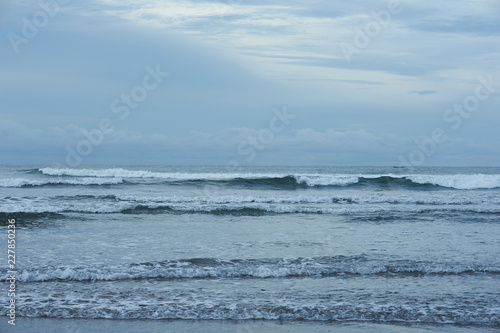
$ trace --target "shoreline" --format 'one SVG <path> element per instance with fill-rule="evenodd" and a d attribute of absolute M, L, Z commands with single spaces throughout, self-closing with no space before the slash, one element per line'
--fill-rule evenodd
<path fill-rule="evenodd" d="M 392 333 L 401 332 L 416 333 L 437 332 L 462 333 L 499 332 L 499 327 L 477 326 L 463 326 L 452 324 L 397 323 L 351 322 L 288 321 L 248 320 L 159 320 L 147 319 L 143 320 L 135 319 L 126 320 L 122 319 L 69 319 L 49 318 L 17 317 L 15 326 L 8 324 L 6 316 L 0 323 L 0 332 L 21 332 L 25 333 L 38 332 L 64 332 L 73 333 L 96 332 L 110 333 L 129 332 L 148 332 L 152 333 L 169 332 L 193 332 L 216 333 L 228 333 L 232 332 L 243 333 L 265 332 L 294 333 L 310 332 L 321 333 L 342 331 L 347 333 L 368 332 Z"/>

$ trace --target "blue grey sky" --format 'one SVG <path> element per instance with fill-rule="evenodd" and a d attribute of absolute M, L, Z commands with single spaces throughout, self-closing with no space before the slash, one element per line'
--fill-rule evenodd
<path fill-rule="evenodd" d="M 346 1 L 324 0 L 302 1 L 261 1 L 239 0 L 215 1 L 137 1 L 99 0 L 89 1 L 45 0 L 40 1 L 5 1 L 0 4 L 0 163 L 78 166 L 92 164 L 227 165 L 327 165 L 500 166 L 500 2 L 493 0 L 450 1 Z"/>

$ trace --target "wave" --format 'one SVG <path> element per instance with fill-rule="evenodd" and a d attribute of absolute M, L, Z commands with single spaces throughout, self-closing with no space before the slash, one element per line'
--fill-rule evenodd
<path fill-rule="evenodd" d="M 408 179 L 415 183 L 422 184 L 428 184 L 463 190 L 482 189 L 487 189 L 500 188 L 500 175 L 490 175 L 480 174 L 468 175 L 460 174 L 458 175 L 416 175 L 404 176 Z"/>
<path fill-rule="evenodd" d="M 14 214 L 8 213 L 0 212 L 0 226 L 5 226 L 9 225 L 8 220 L 15 218 L 16 220 L 16 226 L 43 225 L 43 222 L 64 219 L 65 217 L 64 215 L 59 213 L 45 212 L 35 212 L 31 213 L 27 212 L 19 212 Z"/>
<path fill-rule="evenodd" d="M 428 175 L 412 174 L 406 175 L 384 174 L 283 174 L 261 173 L 192 173 L 170 172 L 154 172 L 142 170 L 126 170 L 121 168 L 103 169 L 99 170 L 93 169 L 84 169 L 54 168 L 47 167 L 37 170 L 45 176 L 66 176 L 73 177 L 112 178 L 133 180 L 134 179 L 154 179 L 172 183 L 187 183 L 192 182 L 197 183 L 212 182 L 240 186 L 269 186 L 279 188 L 324 187 L 340 186 L 344 187 L 353 185 L 376 186 L 386 187 L 393 186 L 413 187 L 418 186 L 435 186 L 463 190 L 500 188 L 500 175 L 474 174 L 456 174 Z"/>
<path fill-rule="evenodd" d="M 122 289 L 121 285 L 105 290 L 102 286 L 91 284 L 82 284 L 66 293 L 51 292 L 45 293 L 36 292 L 18 296 L 20 306 L 16 310 L 16 315 L 30 317 L 62 318 L 111 319 L 152 319 L 159 320 L 172 319 L 195 320 L 240 320 L 233 330 L 249 332 L 262 331 L 267 326 L 253 320 L 265 320 L 280 321 L 275 324 L 310 321 L 323 322 L 353 322 L 400 323 L 405 326 L 410 323 L 437 324 L 474 325 L 491 326 L 490 330 L 500 325 L 499 302 L 493 295 L 488 297 L 473 294 L 464 296 L 447 295 L 446 297 L 439 295 L 412 297 L 398 296 L 396 292 L 371 298 L 364 293 L 350 291 L 350 295 L 345 293 L 338 295 L 332 292 L 305 294 L 290 290 L 282 292 L 274 292 L 258 288 L 256 292 L 226 292 L 221 290 L 216 293 L 210 293 L 201 288 L 157 288 L 143 287 L 139 289 Z M 393 331 L 406 331 L 405 327 L 394 326 Z M 3 307 L 0 311 L 0 315 L 5 316 L 9 308 Z M 68 323 L 67 328 L 79 331 L 72 323 Z M 130 295 L 135 290 L 139 295 Z M 311 327 L 303 326 L 304 331 Z M 452 327 L 445 331 L 454 331 Z"/>
<path fill-rule="evenodd" d="M 492 175 L 476 174 L 474 175 L 459 174 L 455 175 L 375 175 L 369 176 L 365 175 L 359 178 L 357 183 L 364 183 L 368 185 L 389 186 L 397 185 L 411 187 L 415 188 L 417 186 L 433 186 L 463 190 L 484 189 L 489 189 L 500 188 L 500 175 Z"/>
<path fill-rule="evenodd" d="M 302 185 L 307 186 L 343 186 L 358 183 L 359 177 L 355 175 L 295 175 L 281 174 L 259 173 L 190 173 L 168 172 L 135 171 L 118 168 L 100 170 L 88 169 L 71 169 L 43 168 L 39 170 L 42 174 L 52 176 L 97 177 L 142 178 L 150 178 L 166 180 L 172 182 L 223 182 L 244 185 L 255 185 L 298 186 Z"/>
<path fill-rule="evenodd" d="M 500 198 L 493 198 L 486 194 L 478 194 L 473 197 L 463 195 L 459 193 L 452 195 L 431 195 L 427 193 L 417 193 L 411 196 L 395 196 L 390 193 L 372 194 L 342 195 L 293 194 L 275 195 L 216 195 L 223 192 L 214 191 L 203 195 L 175 195 L 171 196 L 135 195 L 124 194 L 120 195 L 109 194 L 105 195 L 95 195 L 87 194 L 83 195 L 53 196 L 45 198 L 29 197 L 0 197 L 0 203 L 18 203 L 26 201 L 31 205 L 37 202 L 71 202 L 92 201 L 123 202 L 134 203 L 148 206 L 157 204 L 170 205 L 182 204 L 200 206 L 211 205 L 215 206 L 228 205 L 328 205 L 332 206 L 359 204 L 367 205 L 377 204 L 433 206 L 437 205 L 448 206 L 495 205 L 500 204 Z"/>
<path fill-rule="evenodd" d="M 246 179 L 262 179 L 283 178 L 287 175 L 256 173 L 194 173 L 172 172 L 156 172 L 140 170 L 127 170 L 120 168 L 103 169 L 99 170 L 93 169 L 83 169 L 55 168 L 48 167 L 39 169 L 42 174 L 50 176 L 61 176 L 84 177 L 94 177 L 98 178 L 102 177 L 111 178 L 109 177 L 126 178 L 151 178 L 164 179 L 174 181 L 185 181 L 208 180 L 221 180 Z"/>
<path fill-rule="evenodd" d="M 69 281 L 107 281 L 149 279 L 180 279 L 237 278 L 246 279 L 297 278 L 312 277 L 316 278 L 336 276 L 362 276 L 381 275 L 389 277 L 402 276 L 443 275 L 500 274 L 500 267 L 494 266 L 457 263 L 437 263 L 407 260 L 396 260 L 389 262 L 374 260 L 370 260 L 365 256 L 335 256 L 333 257 L 321 257 L 286 259 L 273 258 L 269 259 L 244 259 L 224 260 L 213 258 L 196 258 L 144 263 L 105 267 L 101 266 L 83 267 L 47 267 L 18 270 L 17 279 L 22 282 Z M 6 281 L 9 275 L 5 275 L 1 280 Z"/>
<path fill-rule="evenodd" d="M 178 207 L 166 205 L 144 205 L 123 203 L 118 205 L 96 204 L 98 205 L 86 204 L 57 207 L 47 205 L 36 207 L 7 206 L 3 208 L 5 211 L 0 213 L 10 217 L 14 214 L 38 214 L 42 215 L 46 214 L 55 213 L 63 214 L 68 213 L 99 214 L 110 214 L 114 213 L 127 214 L 163 214 L 167 213 L 174 214 L 200 214 L 221 215 L 244 216 L 258 216 L 280 214 L 291 214 L 295 213 L 302 214 L 330 214 L 336 212 L 341 213 L 342 211 L 320 208 L 296 208 L 285 206 L 270 207 L 266 208 L 246 207 L 215 207 L 211 206 L 201 207 Z"/>
<path fill-rule="evenodd" d="M 11 216 L 14 214 L 32 214 L 29 216 L 56 214 L 78 213 L 83 214 L 173 214 L 197 214 L 220 215 L 243 216 L 258 216 L 284 214 L 304 214 L 308 215 L 315 214 L 335 214 L 339 215 L 360 214 L 379 214 L 374 217 L 370 215 L 367 217 L 361 217 L 357 215 L 353 215 L 353 219 L 360 221 L 366 219 L 366 221 L 377 220 L 399 220 L 407 218 L 414 218 L 413 214 L 435 214 L 436 212 L 461 213 L 484 214 L 488 215 L 495 214 L 500 214 L 500 210 L 496 208 L 479 208 L 445 209 L 438 206 L 432 209 L 411 209 L 407 207 L 396 209 L 392 207 L 380 208 L 376 207 L 362 208 L 340 207 L 328 208 L 330 207 L 305 207 L 283 206 L 257 207 L 219 207 L 209 206 L 201 207 L 165 205 L 143 205 L 122 203 L 117 205 L 101 204 L 84 204 L 59 207 L 45 205 L 47 206 L 31 207 L 8 206 L 3 208 L 6 211 L 0 212 L 3 216 Z"/>
<path fill-rule="evenodd" d="M 84 186 L 95 185 L 115 185 L 123 183 L 123 179 L 119 178 L 89 178 L 67 179 L 58 179 L 38 180 L 34 179 L 12 178 L 7 179 L 0 179 L 0 187 L 26 187 L 47 186 L 70 185 L 80 185 Z"/>
<path fill-rule="evenodd" d="M 493 329 L 500 326 L 500 316 L 497 310 L 499 305 L 497 301 L 491 299 L 486 306 L 479 297 L 454 297 L 447 299 L 425 298 L 409 301 L 389 299 L 375 300 L 362 304 L 355 301 L 349 301 L 329 295 L 320 296 L 329 302 L 313 299 L 296 299 L 286 294 L 278 295 L 278 299 L 270 298 L 256 294 L 245 294 L 247 300 L 243 301 L 230 296 L 203 298 L 191 292 L 155 292 L 141 290 L 145 295 L 131 302 L 115 301 L 121 297 L 118 292 L 96 293 L 104 296 L 99 302 L 99 307 L 95 303 L 95 296 L 85 295 L 85 299 L 60 300 L 50 296 L 39 296 L 34 300 L 23 301 L 22 306 L 16 311 L 16 315 L 30 317 L 55 318 L 101 319 L 206 320 L 235 320 L 240 321 L 234 327 L 235 331 L 249 332 L 262 331 L 266 326 L 254 320 L 279 321 L 280 325 L 284 323 L 296 322 L 345 322 L 400 323 L 406 326 L 411 323 L 428 325 L 433 324 L 476 325 Z M 64 326 L 79 332 L 79 327 L 71 322 Z M 0 312 L 3 317 L 7 314 L 8 308 L 4 307 Z M 399 327 L 399 331 L 413 330 Z M 433 327 L 433 331 L 437 331 L 439 327 Z M 310 327 L 304 326 L 305 332 Z M 394 326 L 395 332 L 399 326 Z M 365 327 L 360 331 L 366 331 Z"/>
<path fill-rule="evenodd" d="M 496 205 L 498 200 L 493 201 L 487 197 L 479 195 L 473 199 L 461 195 L 449 196 L 431 196 L 424 193 L 413 197 L 394 197 L 390 195 L 347 196 L 309 195 L 296 195 L 272 196 L 266 195 L 228 196 L 179 196 L 161 197 L 134 195 L 87 195 L 40 197 L 8 197 L 0 198 L 0 213 L 7 214 L 21 213 L 25 214 L 64 213 L 101 214 L 113 213 L 122 214 L 200 214 L 246 216 L 256 216 L 282 214 L 370 214 L 375 213 L 386 217 L 388 213 L 398 219 L 413 214 L 445 212 L 499 214 L 500 210 Z"/>

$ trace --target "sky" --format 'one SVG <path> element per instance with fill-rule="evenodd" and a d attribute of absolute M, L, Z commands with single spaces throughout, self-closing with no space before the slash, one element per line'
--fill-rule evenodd
<path fill-rule="evenodd" d="M 0 164 L 29 164 L 77 167 L 88 165 L 239 165 L 396 166 L 500 166 L 500 2 L 496 0 L 374 1 L 298 0 L 142 1 L 95 0 L 85 1 L 67 0 L 11 1 L 0 1 Z"/>

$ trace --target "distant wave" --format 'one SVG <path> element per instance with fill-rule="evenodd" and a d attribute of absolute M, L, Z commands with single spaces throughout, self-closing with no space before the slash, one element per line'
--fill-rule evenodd
<path fill-rule="evenodd" d="M 188 206 L 181 207 L 172 205 L 160 205 L 162 204 L 148 205 L 124 203 L 115 205 L 105 204 L 86 204 L 67 206 L 61 205 L 57 206 L 43 205 L 38 205 L 38 207 L 32 207 L 12 205 L 4 207 L 0 215 L 17 214 L 21 213 L 34 215 L 36 214 L 45 215 L 43 214 L 57 213 L 61 214 L 70 213 L 105 214 L 113 213 L 130 214 L 161 214 L 165 213 L 178 214 L 199 214 L 222 215 L 245 216 L 257 216 L 277 214 L 290 214 L 294 213 L 311 214 L 328 214 L 341 211 L 332 209 L 318 208 L 305 208 L 285 206 L 280 206 L 263 208 L 259 207 L 228 207 L 206 206 L 202 207 Z"/>
<path fill-rule="evenodd" d="M 500 175 L 489 175 L 481 174 L 469 175 L 460 174 L 456 175 L 415 175 L 405 176 L 405 178 L 410 180 L 415 183 L 424 184 L 429 184 L 464 190 L 479 189 L 487 189 L 500 188 Z"/>
<path fill-rule="evenodd" d="M 436 263 L 407 260 L 396 260 L 389 262 L 368 259 L 364 256 L 336 256 L 332 257 L 320 257 L 289 259 L 246 259 L 224 260 L 213 258 L 197 258 L 144 263 L 104 267 L 100 266 L 90 267 L 48 267 L 18 270 L 18 279 L 23 282 L 64 281 L 109 281 L 135 279 L 195 279 L 218 278 L 256 278 L 267 279 L 271 278 L 320 277 L 351 275 L 386 275 L 391 276 L 452 275 L 458 275 L 484 273 L 496 275 L 500 274 L 500 267 L 484 265 L 474 265 L 459 263 Z M 5 281 L 8 276 L 6 275 L 1 279 Z"/>
<path fill-rule="evenodd" d="M 121 168 L 101 169 L 103 170 L 87 169 L 53 168 L 48 167 L 46 168 L 38 169 L 42 174 L 52 176 L 94 177 L 107 177 L 130 178 L 152 178 L 163 179 L 173 181 L 215 180 L 251 179 L 259 179 L 282 178 L 287 176 L 275 174 L 241 173 L 240 174 L 230 173 L 192 173 L 170 172 L 155 172 L 139 170 L 126 170 Z"/>
<path fill-rule="evenodd" d="M 193 182 L 214 182 L 228 185 L 283 188 L 352 186 L 357 185 L 386 187 L 395 186 L 411 187 L 420 186 L 436 186 L 464 190 L 500 188 L 500 175 L 474 174 L 476 175 L 458 174 L 434 175 L 424 175 L 412 174 L 408 175 L 380 174 L 364 174 L 360 175 L 342 174 L 299 174 L 293 175 L 260 173 L 200 173 L 156 172 L 137 170 L 128 170 L 117 168 L 99 170 L 89 169 L 61 169 L 47 167 L 38 170 L 44 175 L 54 176 L 87 177 L 113 179 L 156 179 L 172 183 Z"/>
<path fill-rule="evenodd" d="M 81 185 L 85 186 L 92 185 L 114 185 L 123 183 L 123 179 L 119 178 L 91 178 L 85 177 L 87 178 L 65 179 L 46 179 L 42 180 L 28 179 L 19 178 L 1 179 L 0 182 L 0 187 L 24 187 L 47 186 L 74 185 Z"/>
<path fill-rule="evenodd" d="M 51 206 L 47 204 L 34 207 L 13 205 L 3 207 L 0 216 L 12 216 L 12 214 L 39 214 L 43 216 L 47 214 L 61 214 L 72 213 L 95 214 L 109 214 L 113 213 L 130 214 L 198 214 L 221 215 L 244 216 L 257 216 L 283 214 L 370 214 L 377 213 L 380 219 L 386 219 L 385 214 L 390 213 L 391 217 L 396 213 L 402 214 L 394 219 L 401 219 L 404 215 L 440 212 L 446 211 L 448 213 L 454 212 L 461 213 L 500 214 L 500 209 L 487 207 L 483 208 L 451 208 L 438 206 L 434 208 L 421 209 L 420 207 L 412 208 L 405 206 L 399 208 L 395 207 L 377 208 L 379 207 L 354 207 L 350 206 L 328 207 L 297 207 L 289 205 L 261 206 L 213 206 L 215 205 L 197 207 L 190 206 L 152 204 L 146 205 L 142 204 L 122 203 L 115 204 L 83 203 L 83 204 Z"/>
<path fill-rule="evenodd" d="M 499 202 L 484 195 L 479 195 L 473 198 L 465 197 L 460 194 L 442 196 L 419 194 L 411 197 L 407 196 L 394 197 L 389 194 L 358 196 L 332 195 L 317 195 L 313 194 L 303 195 L 225 195 L 219 196 L 213 195 L 195 196 L 186 195 L 178 196 L 112 195 L 85 195 L 38 197 L 8 197 L 0 198 L 0 213 L 13 213 L 34 214 L 57 213 L 61 214 L 70 213 L 99 214 L 113 213 L 132 214 L 200 214 L 246 216 L 256 216 L 280 214 L 333 214 L 356 213 L 378 213 L 383 217 L 389 212 L 394 215 L 428 212 L 465 212 L 495 214 L 500 213 Z"/>

